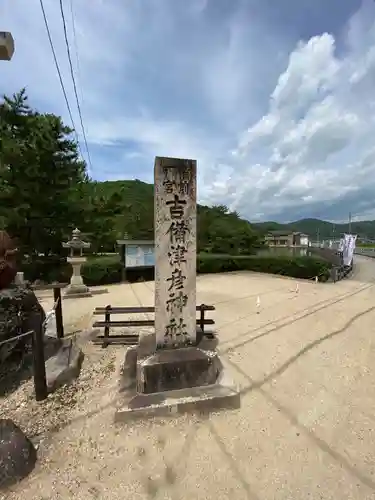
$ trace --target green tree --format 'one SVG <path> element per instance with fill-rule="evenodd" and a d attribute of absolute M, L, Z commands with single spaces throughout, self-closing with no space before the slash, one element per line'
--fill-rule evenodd
<path fill-rule="evenodd" d="M 223 205 L 210 207 L 198 206 L 198 251 L 216 254 L 229 254 L 236 255 L 243 254 L 247 255 L 252 253 L 256 249 L 263 245 L 258 233 L 254 231 L 250 223 L 239 218 L 238 214 L 230 212 L 228 208 Z"/>
<path fill-rule="evenodd" d="M 53 253 L 60 253 L 62 240 L 68 236 L 73 226 L 84 226 L 86 206 L 81 197 L 84 185 L 88 183 L 85 164 L 79 157 L 77 144 L 71 137 L 73 130 L 64 125 L 60 117 L 52 114 L 41 114 L 29 108 L 25 89 L 9 98 L 5 95 L 0 107 L 0 222 L 12 236 L 18 237 L 22 247 L 28 254 L 43 253 L 47 255 Z"/>
<path fill-rule="evenodd" d="M 0 228 L 5 228 L 13 236 L 18 237 L 20 246 L 28 254 L 60 254 L 62 250 L 61 243 L 69 237 L 73 228 L 77 226 L 91 243 L 93 251 L 113 251 L 117 240 L 123 238 L 126 232 L 132 239 L 153 239 L 154 229 L 154 213 L 153 186 L 138 180 L 130 181 L 92 181 L 87 177 L 85 164 L 79 157 L 77 144 L 72 138 L 72 130 L 63 123 L 60 117 L 35 111 L 28 104 L 26 92 L 22 91 L 10 97 L 5 96 L 0 106 Z M 198 251 L 212 253 L 249 254 L 261 245 L 261 239 L 253 226 L 223 205 L 211 207 L 198 206 Z"/>

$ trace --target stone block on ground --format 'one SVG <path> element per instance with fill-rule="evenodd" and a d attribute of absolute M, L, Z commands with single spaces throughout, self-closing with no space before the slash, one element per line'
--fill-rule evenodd
<path fill-rule="evenodd" d="M 70 299 L 79 298 L 89 297 L 93 296 L 90 290 L 86 285 L 82 284 L 83 285 L 69 285 L 65 290 L 63 297 L 63 299 Z"/>
<path fill-rule="evenodd" d="M 63 341 L 62 345 L 56 354 L 46 361 L 46 374 L 48 391 L 51 392 L 64 385 L 68 384 L 79 376 L 84 355 L 81 349 L 70 339 Z"/>
<path fill-rule="evenodd" d="M 154 328 L 147 329 L 145 328 L 139 331 L 138 348 L 137 346 L 138 360 L 152 355 L 155 353 L 156 345 L 156 336 Z"/>
<path fill-rule="evenodd" d="M 115 422 L 127 422 L 139 419 L 144 419 L 156 417 L 167 417 L 196 412 L 207 414 L 214 411 L 227 410 L 234 410 L 240 408 L 240 392 L 237 386 L 228 375 L 226 367 L 223 370 L 214 384 L 177 390 L 166 391 L 155 393 L 145 394 L 137 393 L 134 389 L 132 397 L 120 397 L 117 406 L 114 418 Z"/>
<path fill-rule="evenodd" d="M 127 347 L 124 362 L 121 368 L 121 374 L 119 382 L 119 391 L 122 392 L 134 388 L 136 384 L 137 362 L 143 359 L 147 358 L 155 353 L 156 339 L 154 328 L 144 328 L 139 331 L 138 345 Z M 126 332 L 122 332 L 120 333 L 126 334 Z"/>
<path fill-rule="evenodd" d="M 138 346 L 129 346 L 126 351 L 124 363 L 122 364 L 121 369 L 119 383 L 119 391 L 120 393 L 135 387 L 138 353 L 137 352 Z"/>
<path fill-rule="evenodd" d="M 18 426 L 17 427 L 11 419 L 0 419 L 0 489 L 11 486 L 23 479 L 34 469 L 37 459 L 37 453 L 32 443 Z"/>
<path fill-rule="evenodd" d="M 154 393 L 171 390 L 175 390 L 196 387 L 213 384 L 216 382 L 221 371 L 222 365 L 217 352 L 204 350 L 196 347 L 188 347 L 184 348 L 159 350 L 144 360 L 139 360 L 137 364 L 137 390 L 141 393 Z"/>
<path fill-rule="evenodd" d="M 121 371 L 119 387 L 119 397 L 115 414 L 115 422 L 120 422 L 159 416 L 166 417 L 184 413 L 197 412 L 207 413 L 225 409 L 231 410 L 240 408 L 240 391 L 229 375 L 228 370 L 222 363 L 215 349 L 217 338 L 204 343 L 204 348 L 191 347 L 168 350 L 154 351 L 151 355 L 139 357 L 139 345 L 131 347 L 127 350 L 123 367 Z M 152 332 L 145 337 L 152 338 Z M 141 353 L 149 353 L 147 349 Z"/>

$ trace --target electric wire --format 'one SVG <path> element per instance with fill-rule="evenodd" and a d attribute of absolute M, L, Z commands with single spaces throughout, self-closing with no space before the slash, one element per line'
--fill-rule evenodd
<path fill-rule="evenodd" d="M 54 47 L 49 27 L 43 2 L 43 0 L 40 0 L 40 4 L 47 33 L 51 49 L 53 56 L 61 87 L 64 97 L 68 111 L 72 124 L 75 134 L 77 142 L 79 149 L 80 149 L 79 143 L 78 136 L 75 125 L 71 109 L 67 95 L 62 77 L 61 71 L 59 65 Z M 82 151 L 80 150 L 81 154 L 82 157 Z"/>
<path fill-rule="evenodd" d="M 90 167 L 91 173 L 93 170 L 91 158 L 90 152 L 88 146 L 86 134 L 82 116 L 81 108 L 78 95 L 76 82 L 75 79 L 72 61 L 67 32 L 66 22 L 65 17 L 64 9 L 62 0 L 59 1 L 61 15 L 62 19 L 64 32 L 64 36 L 67 52 L 69 63 L 71 76 L 73 84 L 74 91 L 76 99 L 77 107 L 81 125 L 84 141 Z"/>
<path fill-rule="evenodd" d="M 73 41 L 75 55 L 77 72 L 77 77 L 80 94 L 81 102 L 84 103 L 84 101 L 81 82 L 81 73 L 80 62 L 78 52 L 78 47 L 76 31 L 75 19 L 74 15 L 73 0 L 70 0 L 70 10 L 72 27 Z"/>

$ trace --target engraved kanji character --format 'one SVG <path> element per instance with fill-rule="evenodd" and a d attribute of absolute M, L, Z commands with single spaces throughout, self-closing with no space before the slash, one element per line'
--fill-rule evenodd
<path fill-rule="evenodd" d="M 170 234 L 170 238 L 171 242 L 178 243 L 185 243 L 186 239 L 186 235 L 190 232 L 190 230 L 187 224 L 184 220 L 179 221 L 175 220 L 177 221 L 172 221 L 172 222 L 168 230 Z"/>
<path fill-rule="evenodd" d="M 174 194 L 174 199 L 166 202 L 166 206 L 170 206 L 170 214 L 172 219 L 178 219 L 183 217 L 184 213 L 184 205 L 186 205 L 186 200 L 180 200 L 177 194 Z"/>
<path fill-rule="evenodd" d="M 178 244 L 176 246 L 172 245 L 171 250 L 168 254 L 170 265 L 178 265 L 178 266 L 182 263 L 186 263 L 186 256 L 187 250 L 185 246 Z"/>
<path fill-rule="evenodd" d="M 179 194 L 184 195 L 189 195 L 190 189 L 190 184 L 187 182 L 181 182 L 178 187 Z"/>
<path fill-rule="evenodd" d="M 185 279 L 187 277 L 183 275 L 181 269 L 176 269 L 171 273 L 171 277 L 169 277 L 166 281 L 170 282 L 170 285 L 168 291 L 175 290 L 180 290 L 183 288 Z"/>
<path fill-rule="evenodd" d="M 188 296 L 181 291 L 176 295 L 174 293 L 170 294 L 170 298 L 166 301 L 166 309 L 169 313 L 173 310 L 178 310 L 181 314 L 183 310 L 183 309 L 186 305 L 187 304 Z"/>
<path fill-rule="evenodd" d="M 172 194 L 174 191 L 175 186 L 175 182 L 170 180 L 167 180 L 163 181 L 163 187 L 164 187 L 167 194 Z"/>
<path fill-rule="evenodd" d="M 164 179 L 162 184 L 167 194 L 173 194 L 176 185 L 175 181 L 170 179 L 169 173 L 170 173 L 169 169 L 163 167 Z"/>
<path fill-rule="evenodd" d="M 179 318 L 176 322 L 176 318 L 171 318 L 169 324 L 166 325 L 165 333 L 165 337 L 169 337 L 173 339 L 176 339 L 176 337 L 185 336 L 187 336 L 186 325 L 183 321 L 183 318 Z"/>
<path fill-rule="evenodd" d="M 186 168 L 181 170 L 180 171 L 180 180 L 181 182 L 190 183 L 191 179 L 191 168 Z"/>

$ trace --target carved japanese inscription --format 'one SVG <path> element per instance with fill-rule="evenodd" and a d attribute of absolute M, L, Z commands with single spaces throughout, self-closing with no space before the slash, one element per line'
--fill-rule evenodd
<path fill-rule="evenodd" d="M 155 300 L 155 325 L 157 348 L 172 348 L 191 344 L 195 342 L 196 334 L 196 161 L 180 159 L 156 157 L 155 162 Z"/>

